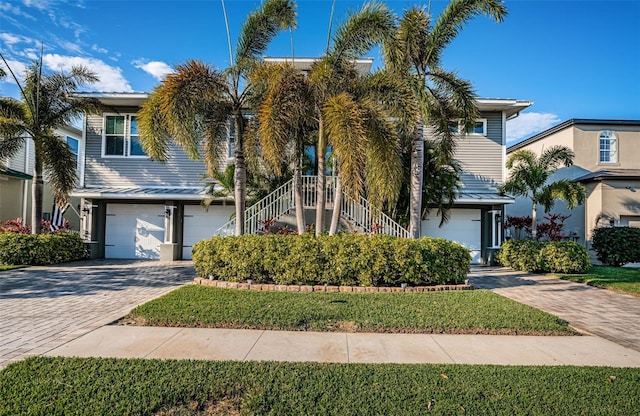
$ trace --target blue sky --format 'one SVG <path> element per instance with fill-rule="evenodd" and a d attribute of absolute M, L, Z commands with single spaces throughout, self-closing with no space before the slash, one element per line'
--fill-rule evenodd
<path fill-rule="evenodd" d="M 473 82 L 479 98 L 511 98 L 534 101 L 534 105 L 508 124 L 508 142 L 515 143 L 569 118 L 640 119 L 640 0 L 614 1 L 522 0 L 505 0 L 510 15 L 500 25 L 481 15 L 469 23 L 448 48 L 442 66 Z M 221 0 L 157 0 L 129 1 L 109 0 L 0 0 L 0 50 L 18 72 L 39 55 L 40 43 L 44 43 L 44 63 L 51 70 L 68 70 L 72 64 L 83 64 L 94 70 L 102 80 L 91 89 L 101 91 L 150 91 L 172 67 L 189 59 L 200 59 L 222 69 L 230 63 Z M 326 46 L 331 0 L 298 0 L 298 27 L 293 33 L 296 57 L 313 57 L 322 54 Z M 245 16 L 259 4 L 259 0 L 225 0 L 234 43 Z M 286 34 L 278 37 L 270 46 L 267 56 L 287 56 L 291 54 L 290 36 Z M 333 28 L 344 20 L 349 10 L 356 10 L 363 2 L 337 0 Z M 412 5 L 427 5 L 428 1 L 386 0 L 387 4 L 398 14 Z M 17 88 L 6 78 L 0 85 L 0 95 L 16 96 Z M 447 2 L 432 0 L 431 10 L 436 17 Z M 380 58 L 374 50 L 370 55 L 379 66 Z"/>

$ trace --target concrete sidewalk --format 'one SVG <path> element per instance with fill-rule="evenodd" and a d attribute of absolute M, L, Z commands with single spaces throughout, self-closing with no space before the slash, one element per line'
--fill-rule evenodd
<path fill-rule="evenodd" d="M 53 356 L 177 359 L 307 361 L 341 363 L 425 363 L 523 365 L 560 365 L 640 367 L 640 353 L 599 337 L 589 336 L 520 336 L 341 333 L 188 328 L 144 327 L 108 325 L 93 331 L 45 354 Z"/>

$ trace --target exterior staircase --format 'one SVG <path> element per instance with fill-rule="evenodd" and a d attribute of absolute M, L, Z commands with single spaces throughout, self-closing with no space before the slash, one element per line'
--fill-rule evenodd
<path fill-rule="evenodd" d="M 381 211 L 376 209 L 365 199 L 361 197 L 359 201 L 349 196 L 343 192 L 341 207 L 341 217 L 365 233 L 384 234 L 406 238 L 410 235 L 406 229 Z M 282 217 L 295 211 L 294 183 L 292 179 L 252 206 L 245 210 L 245 225 L 244 229 L 246 234 L 256 234 L 262 230 L 264 222 L 272 220 L 278 221 Z M 317 195 L 316 191 L 317 183 L 317 176 L 303 176 L 302 191 L 304 209 L 315 209 Z M 325 201 L 326 209 L 332 210 L 336 191 L 336 178 L 331 176 L 326 179 Z M 234 218 L 218 229 L 214 235 L 228 236 L 235 234 L 236 219 Z"/>

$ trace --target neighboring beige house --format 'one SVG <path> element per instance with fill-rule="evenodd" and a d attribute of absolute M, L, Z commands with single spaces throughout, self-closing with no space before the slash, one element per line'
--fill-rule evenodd
<path fill-rule="evenodd" d="M 553 127 L 507 149 L 507 155 L 524 148 L 539 154 L 545 149 L 555 145 L 562 145 L 570 148 L 575 152 L 574 166 L 558 170 L 551 179 L 566 178 L 584 184 L 587 190 L 587 198 L 585 204 L 569 211 L 563 202 L 558 202 L 551 212 L 572 215 L 565 223 L 565 234 L 574 234 L 579 242 L 590 248 L 592 230 L 597 227 L 608 226 L 640 226 L 640 120 L 571 119 Z M 507 207 L 507 215 L 516 216 L 531 215 L 531 203 L 523 198 L 517 198 L 516 203 Z"/>
<path fill-rule="evenodd" d="M 33 142 L 28 138 L 20 151 L 11 159 L 0 164 L 0 222 L 18 218 L 26 219 L 26 223 L 30 225 L 31 218 L 32 180 L 34 157 Z M 77 167 L 79 163 L 84 151 L 81 129 L 71 126 L 66 127 L 56 130 L 56 134 L 63 140 L 67 142 L 76 156 Z M 79 198 L 73 198 L 72 203 L 72 208 L 68 209 L 65 216 L 74 230 L 79 230 L 79 217 L 76 213 L 78 210 Z M 49 219 L 53 205 L 53 196 L 45 178 L 45 188 L 43 202 L 43 219 Z M 78 177 L 81 174 L 78 169 Z"/>

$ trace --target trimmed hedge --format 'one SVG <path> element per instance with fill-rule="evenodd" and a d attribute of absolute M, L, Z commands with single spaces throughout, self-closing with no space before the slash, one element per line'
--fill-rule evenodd
<path fill-rule="evenodd" d="M 592 247 L 596 252 L 596 256 L 603 264 L 618 267 L 628 263 L 640 262 L 640 228 L 634 227 L 614 227 L 610 228 L 597 228 L 593 230 Z"/>
<path fill-rule="evenodd" d="M 510 240 L 503 244 L 497 254 L 496 257 L 500 264 L 518 270 L 531 272 L 554 273 L 584 273 L 590 266 L 590 259 L 587 250 L 582 246 L 575 242 L 540 242 L 529 240 Z"/>
<path fill-rule="evenodd" d="M 78 234 L 70 232 L 59 231 L 59 232 L 47 234 L 36 234 L 0 233 L 0 264 L 27 265 L 43 265 L 54 264 L 82 259 L 86 258 L 86 251 L 84 243 Z"/>
<path fill-rule="evenodd" d="M 341 234 L 334 236 L 321 236 L 317 238 L 311 236 L 255 235 L 216 237 L 196 243 L 193 249 L 193 261 L 198 276 L 237 282 L 251 279 L 256 283 L 314 285 L 319 284 L 361 286 L 396 286 L 403 282 L 413 285 L 426 285 L 463 283 L 470 268 L 470 255 L 468 250 L 458 244 L 442 239 L 423 238 L 419 239 L 396 238 L 384 235 L 372 235 Z"/>

